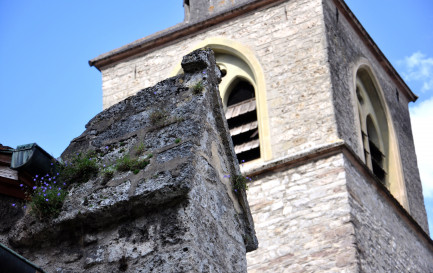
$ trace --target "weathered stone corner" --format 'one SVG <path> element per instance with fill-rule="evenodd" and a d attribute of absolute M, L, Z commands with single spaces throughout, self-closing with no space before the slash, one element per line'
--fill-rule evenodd
<path fill-rule="evenodd" d="M 183 57 L 181 64 L 182 67 L 185 73 L 194 73 L 210 67 L 214 61 L 214 57 L 211 49 L 198 49 Z"/>
<path fill-rule="evenodd" d="M 143 90 L 95 116 L 87 125 L 83 134 L 73 140 L 61 157 L 67 162 L 78 153 L 93 152 L 100 167 L 99 176 L 86 182 L 72 184 L 59 217 L 43 223 L 28 214 L 19 222 L 9 238 L 12 244 L 20 249 L 21 253 L 49 272 L 114 272 L 121 271 L 134 272 L 140 270 L 144 272 L 246 272 L 246 252 L 258 248 L 254 227 L 245 192 L 235 193 L 230 178 L 240 174 L 239 168 L 227 126 L 218 89 L 220 73 L 211 50 L 197 50 L 184 57 L 182 64 L 185 73 L 161 82 L 154 86 Z M 116 167 L 127 157 L 130 161 L 148 160 L 148 165 L 139 170 L 122 170 Z M 115 170 L 113 176 L 107 179 L 103 174 L 107 167 Z M 200 82 L 201 92 L 194 92 L 194 87 Z"/>

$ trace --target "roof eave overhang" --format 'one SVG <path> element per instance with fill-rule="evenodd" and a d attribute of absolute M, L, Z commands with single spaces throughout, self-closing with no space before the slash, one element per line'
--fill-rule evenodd
<path fill-rule="evenodd" d="M 364 43 L 370 50 L 374 55 L 384 69 L 390 76 L 398 87 L 399 91 L 403 93 L 409 101 L 415 102 L 418 98 L 418 96 L 414 94 L 401 77 L 370 36 L 350 9 L 343 0 L 333 0 L 334 3 L 350 24 L 357 33 Z"/>
<path fill-rule="evenodd" d="M 181 23 L 169 29 L 141 39 L 124 46 L 101 55 L 89 61 L 89 65 L 95 67 L 100 71 L 104 67 L 136 55 L 148 52 L 158 47 L 191 35 L 218 24 L 261 8 L 272 5 L 276 5 L 287 0 L 257 0 L 241 6 L 229 11 L 217 14 L 205 20 L 191 23 Z M 360 37 L 364 43 L 371 51 L 384 69 L 388 73 L 399 88 L 409 101 L 415 102 L 418 98 L 410 89 L 379 48 L 343 0 L 333 0 L 335 4 L 351 25 Z"/>
<path fill-rule="evenodd" d="M 194 22 L 187 22 L 181 23 L 169 29 L 135 41 L 129 44 L 101 55 L 89 61 L 89 65 L 95 67 L 99 70 L 106 66 L 136 55 L 145 53 L 162 45 L 165 45 L 178 39 L 186 37 L 223 22 L 261 8 L 272 5 L 276 5 L 287 0 L 257 0 L 237 7 L 229 11 L 218 13 L 211 17 L 205 20 Z"/>

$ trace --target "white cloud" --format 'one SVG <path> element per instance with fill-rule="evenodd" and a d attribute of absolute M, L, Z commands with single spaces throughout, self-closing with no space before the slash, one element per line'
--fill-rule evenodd
<path fill-rule="evenodd" d="M 433 198 L 433 97 L 430 98 L 410 108 L 413 133 L 414 139 L 421 179 L 423 186 L 423 193 L 426 198 Z"/>
<path fill-rule="evenodd" d="M 402 74 L 406 81 L 411 82 L 415 81 L 422 83 L 421 91 L 424 92 L 429 91 L 433 91 L 433 58 L 431 57 L 428 58 L 426 55 L 418 51 L 414 53 L 409 57 L 405 57 L 403 61 L 398 62 L 399 65 L 403 65 L 405 70 Z"/>

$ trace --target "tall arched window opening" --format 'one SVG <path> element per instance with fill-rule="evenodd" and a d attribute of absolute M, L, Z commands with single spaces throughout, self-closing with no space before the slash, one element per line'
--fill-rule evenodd
<path fill-rule="evenodd" d="M 231 85 L 228 90 L 229 94 L 227 102 L 226 116 L 235 150 L 239 162 L 246 162 L 260 158 L 260 146 L 259 137 L 255 96 L 255 89 L 248 81 L 236 79 Z"/>
<path fill-rule="evenodd" d="M 248 112 L 240 115 L 232 112 L 235 116 L 229 120 L 230 129 L 236 152 L 240 163 L 251 161 L 243 167 L 248 169 L 272 158 L 266 95 L 266 87 L 264 75 L 260 65 L 253 51 L 249 48 L 235 41 L 226 39 L 219 37 L 210 37 L 196 45 L 191 49 L 198 48 L 211 48 L 215 54 L 216 65 L 220 68 L 222 79 L 219 85 L 219 89 L 225 112 L 231 111 L 235 108 L 240 109 L 235 104 L 244 104 L 255 108 Z M 177 64 L 171 75 L 183 73 L 179 63 Z M 256 129 L 247 130 L 247 124 L 254 127 Z M 248 141 L 253 143 L 246 144 Z"/>
<path fill-rule="evenodd" d="M 372 171 L 375 175 L 385 186 L 389 187 L 388 170 L 389 172 L 389 130 L 385 112 L 378 94 L 378 91 L 373 81 L 367 71 L 363 70 L 359 70 L 357 74 L 356 83 L 356 93 L 363 148 L 364 148 L 364 159 L 366 164 Z"/>

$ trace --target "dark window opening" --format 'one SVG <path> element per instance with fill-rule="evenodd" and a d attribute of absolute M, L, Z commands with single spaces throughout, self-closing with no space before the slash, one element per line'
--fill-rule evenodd
<path fill-rule="evenodd" d="M 252 85 L 245 81 L 239 81 L 235 86 L 230 94 L 228 99 L 227 106 L 230 106 L 241 102 L 255 97 L 254 87 Z"/>
<path fill-rule="evenodd" d="M 364 99 L 363 99 L 361 94 L 360 93 L 359 89 L 357 88 L 356 87 L 356 92 L 357 98 L 358 100 L 361 105 L 364 104 Z"/>
<path fill-rule="evenodd" d="M 385 183 L 385 178 L 386 174 L 384 168 L 384 157 L 385 157 L 380 148 L 379 141 L 379 136 L 376 128 L 370 116 L 368 116 L 367 119 L 368 144 L 369 148 L 370 156 L 372 171 L 382 183 Z"/>
<path fill-rule="evenodd" d="M 375 142 L 369 141 L 370 152 L 371 156 L 372 165 L 373 173 L 381 180 L 382 184 L 385 180 L 386 173 L 383 168 L 384 155 L 376 145 L 376 144 L 373 143 Z"/>
<path fill-rule="evenodd" d="M 255 159 L 260 158 L 260 149 L 258 129 L 257 115 L 255 97 L 254 87 L 246 81 L 238 81 L 232 90 L 228 98 L 226 115 L 236 154 L 239 162 L 247 162 Z"/>

